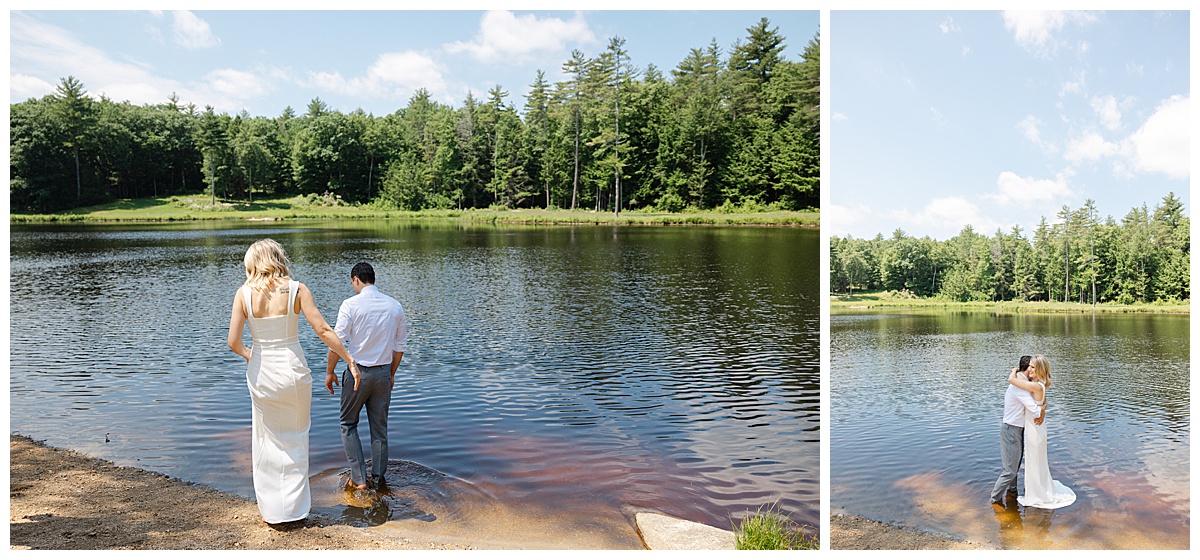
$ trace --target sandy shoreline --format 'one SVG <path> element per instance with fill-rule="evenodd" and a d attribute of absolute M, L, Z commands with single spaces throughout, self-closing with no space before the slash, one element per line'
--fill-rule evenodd
<path fill-rule="evenodd" d="M 313 515 L 306 521 L 274 527 L 263 524 L 253 500 L 136 467 L 125 467 L 69 450 L 51 447 L 21 435 L 10 435 L 10 546 L 14 549 L 178 549 L 218 550 L 234 549 L 329 550 L 368 549 L 441 550 L 476 549 L 469 543 L 431 540 L 422 534 L 403 535 L 347 525 Z M 830 519 L 830 544 L 832 549 L 888 550 L 966 550 L 990 548 L 984 545 L 837 513 Z"/>
<path fill-rule="evenodd" d="M 830 548 L 834 550 L 979 550 L 992 548 L 979 543 L 940 536 L 922 530 L 888 524 L 856 516 L 841 514 L 833 514 L 830 520 Z"/>
<path fill-rule="evenodd" d="M 315 550 L 368 549 L 443 550 L 474 549 L 470 544 L 432 541 L 418 535 L 404 536 L 341 524 L 312 515 L 305 521 L 274 527 L 264 524 L 253 500 L 133 467 L 124 467 L 68 450 L 50 447 L 24 436 L 10 435 L 10 548 L 19 549 L 311 549 Z"/>

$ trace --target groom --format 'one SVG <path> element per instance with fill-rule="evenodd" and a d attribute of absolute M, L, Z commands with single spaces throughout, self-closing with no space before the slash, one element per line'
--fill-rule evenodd
<path fill-rule="evenodd" d="M 1010 383 L 1005 394 L 1003 420 L 1001 434 L 1001 456 L 1003 469 L 991 493 L 991 501 L 994 506 L 1004 507 L 1003 500 L 1006 494 L 1011 494 L 1015 497 L 1017 493 L 1017 476 L 1023 456 L 1024 446 L 1024 413 L 1026 409 L 1036 415 L 1034 422 L 1040 426 L 1044 418 L 1044 410 L 1037 405 L 1030 392 L 1019 388 Z M 1018 376 L 1027 380 L 1026 373 L 1030 367 L 1031 356 L 1025 355 L 1019 359 Z"/>
<path fill-rule="evenodd" d="M 387 420 L 395 374 L 406 349 L 407 335 L 405 314 L 401 305 L 393 298 L 383 294 L 374 286 L 375 274 L 370 264 L 361 261 L 351 269 L 351 285 L 356 295 L 342 302 L 334 330 L 358 365 L 362 379 L 354 379 L 348 370 L 343 372 L 340 405 L 341 437 L 350 468 L 350 483 L 360 490 L 368 487 L 363 448 L 357 430 L 361 409 L 366 408 L 371 439 L 372 481 L 377 490 L 383 490 L 386 483 L 384 477 L 388 463 Z M 331 395 L 338 382 L 335 370 L 340 357 L 330 351 L 327 356 L 326 388 Z"/>

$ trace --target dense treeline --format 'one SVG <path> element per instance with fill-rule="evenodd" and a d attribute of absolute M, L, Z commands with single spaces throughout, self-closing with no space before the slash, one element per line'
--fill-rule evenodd
<path fill-rule="evenodd" d="M 871 240 L 831 237 L 831 291 L 853 294 L 853 289 L 890 290 L 957 301 L 1072 301 L 1082 303 L 1112 302 L 1117 303 L 1176 302 L 1190 299 L 1190 219 L 1183 215 L 1183 203 L 1171 192 L 1151 211 L 1145 206 L 1131 209 L 1119 223 L 1110 216 L 1101 222 L 1092 199 L 1074 211 L 1064 204 L 1052 225 L 1044 216 L 1030 238 L 1016 225 L 1008 233 L 998 229 L 992 237 L 976 233 L 969 224 L 956 237 L 943 241 L 910 237 L 898 228 L 889 240 L 880 234 Z"/>
<path fill-rule="evenodd" d="M 11 203 L 14 211 L 48 212 L 117 199 L 197 192 L 232 200 L 251 200 L 254 195 L 318 194 L 349 203 L 373 203 L 397 209 L 457 208 L 501 206 L 608 210 L 651 207 L 669 211 L 725 205 L 802 209 L 819 206 L 819 36 L 810 40 L 798 62 L 784 58 L 785 38 L 763 17 L 725 57 L 716 43 L 695 49 L 666 76 L 651 64 L 643 70 L 634 67 L 622 39 L 613 37 L 604 51 L 591 59 L 576 49 L 562 66 L 567 81 L 551 84 L 539 70 L 520 112 L 499 85 L 480 100 L 469 94 L 458 109 L 435 101 L 423 89 L 416 92 L 405 107 L 380 118 L 358 110 L 344 115 L 314 98 L 303 115 L 289 108 L 275 118 L 225 114 L 180 104 L 176 96 L 161 104 L 140 106 L 87 95 L 84 85 L 73 77 L 63 78 L 54 94 L 11 105 Z"/>

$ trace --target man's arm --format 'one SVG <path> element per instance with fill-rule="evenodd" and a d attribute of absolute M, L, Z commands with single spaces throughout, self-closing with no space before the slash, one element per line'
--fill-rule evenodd
<path fill-rule="evenodd" d="M 403 358 L 404 352 L 400 351 L 393 351 L 392 356 L 390 367 L 390 372 L 393 378 Z"/>
<path fill-rule="evenodd" d="M 407 340 L 407 322 L 403 307 L 397 303 L 399 310 L 399 315 L 397 321 L 397 326 L 394 335 L 393 354 L 390 366 L 392 385 L 394 388 L 394 377 L 400 363 L 406 350 Z"/>
<path fill-rule="evenodd" d="M 350 322 L 348 310 L 345 301 L 340 307 L 335 325 L 333 328 L 334 332 L 341 341 L 346 345 L 348 338 L 348 331 Z M 340 359 L 335 352 L 329 350 L 327 356 L 326 380 L 325 385 L 331 395 L 335 394 L 333 387 L 338 385 L 338 381 L 336 373 L 336 367 Z"/>
<path fill-rule="evenodd" d="M 404 352 L 398 352 L 394 351 L 390 367 L 391 377 L 391 382 L 390 389 L 394 387 L 394 382 L 395 374 L 400 364 L 403 357 Z"/>
<path fill-rule="evenodd" d="M 1042 418 L 1044 418 L 1044 410 L 1039 406 L 1037 404 L 1029 393 L 1024 391 L 1016 391 L 1015 397 L 1018 399 L 1025 408 L 1037 416 L 1035 423 L 1040 425 Z"/>

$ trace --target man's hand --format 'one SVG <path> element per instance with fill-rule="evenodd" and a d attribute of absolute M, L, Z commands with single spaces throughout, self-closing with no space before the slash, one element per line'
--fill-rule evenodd
<path fill-rule="evenodd" d="M 351 360 L 348 365 L 354 379 L 354 386 L 353 390 L 357 391 L 359 387 L 361 378 L 361 374 L 359 370 L 355 361 Z"/>
<path fill-rule="evenodd" d="M 1036 418 L 1034 420 L 1035 425 L 1039 425 L 1039 426 L 1043 423 L 1045 415 L 1045 409 L 1043 408 L 1039 416 Z"/>
<path fill-rule="evenodd" d="M 335 394 L 333 387 L 339 385 L 336 373 L 327 373 L 326 378 L 325 385 L 330 394 L 333 395 Z"/>

